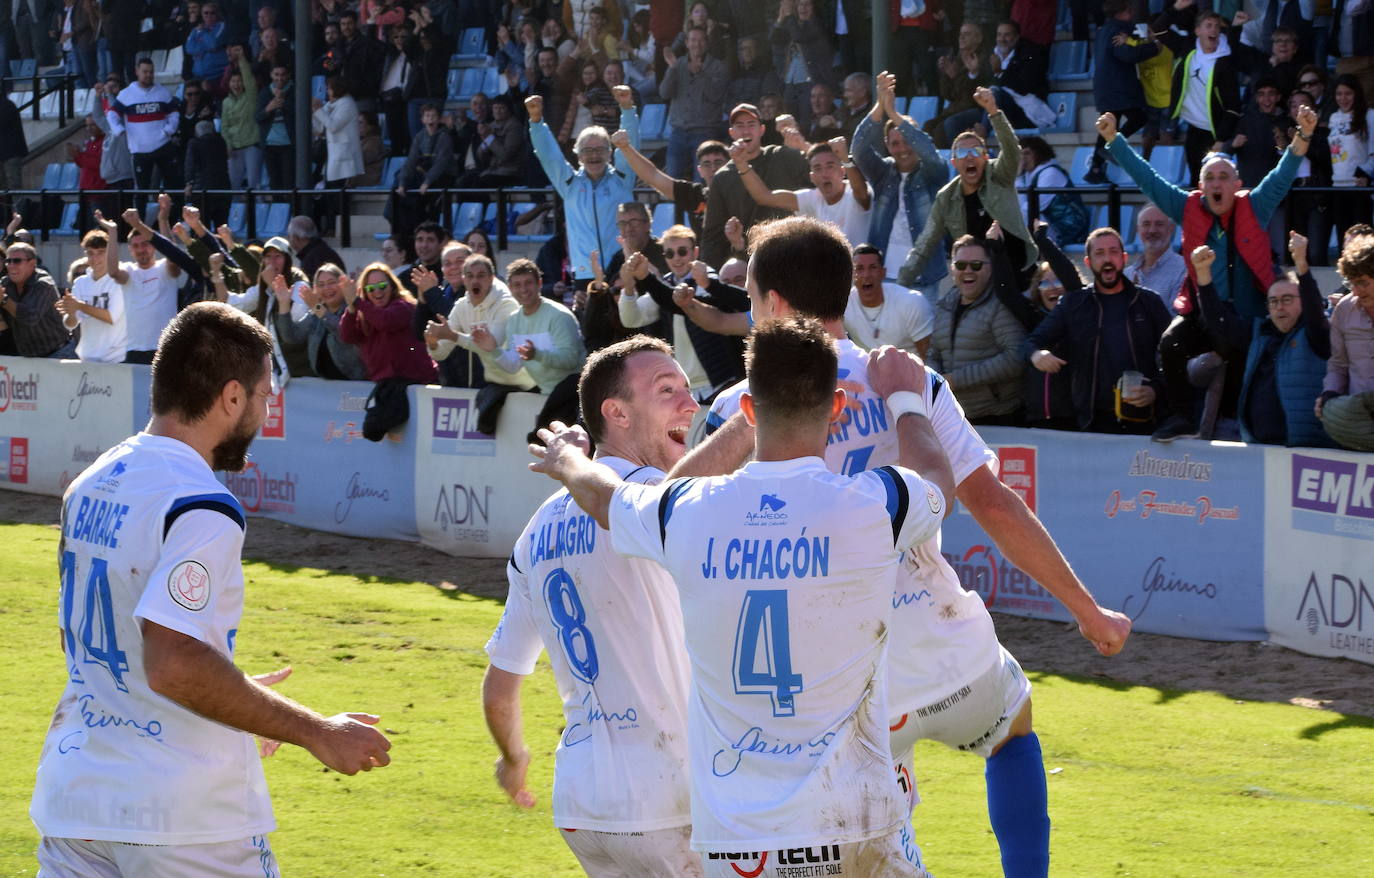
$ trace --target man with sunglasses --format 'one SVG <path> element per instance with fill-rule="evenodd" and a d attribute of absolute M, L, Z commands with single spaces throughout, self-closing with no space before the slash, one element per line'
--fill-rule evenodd
<path fill-rule="evenodd" d="M 75 349 L 75 342 L 63 325 L 63 319 L 57 308 L 59 293 L 51 276 L 38 268 L 37 255 L 32 245 L 24 242 L 14 242 L 7 248 L 5 277 L 0 278 L 0 317 L 10 328 L 18 355 L 26 357 L 70 357 Z"/>
<path fill-rule="evenodd" d="M 1018 289 L 1024 289 L 1039 260 L 1039 252 L 1024 221 L 1014 183 L 1020 168 L 1020 144 L 1006 116 L 998 107 L 996 96 L 989 88 L 977 88 L 973 99 L 988 115 L 996 132 L 1000 153 L 990 169 L 987 147 L 982 137 L 971 130 L 960 134 L 952 142 L 951 161 L 956 176 L 938 191 L 928 220 L 911 250 L 898 276 L 899 283 L 914 287 L 946 235 L 956 240 L 966 234 L 983 241 L 994 222 L 1000 226 L 1008 258 L 1018 276 Z"/>

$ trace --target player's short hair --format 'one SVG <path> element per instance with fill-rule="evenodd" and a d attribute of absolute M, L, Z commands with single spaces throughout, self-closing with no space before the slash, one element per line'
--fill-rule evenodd
<path fill-rule="evenodd" d="M 272 352 L 272 339 L 263 325 L 244 313 L 224 303 L 200 301 L 185 308 L 163 329 L 152 363 L 151 408 L 155 415 L 175 415 L 188 422 L 198 421 L 208 413 L 228 382 L 237 381 L 251 394 L 264 374 L 264 357 Z"/>
<path fill-rule="evenodd" d="M 581 419 L 595 442 L 604 441 L 605 422 L 600 405 L 607 399 L 627 399 L 629 390 L 624 380 L 627 361 L 633 355 L 644 352 L 657 352 L 673 357 L 671 345 L 660 339 L 642 333 L 593 352 L 586 360 L 578 380 L 578 392 L 581 411 Z"/>
<path fill-rule="evenodd" d="M 536 283 L 542 284 L 542 272 L 535 262 L 527 258 L 518 258 L 510 263 L 506 268 L 508 280 L 522 274 L 531 275 L 535 278 Z"/>
<path fill-rule="evenodd" d="M 848 241 L 836 226 L 813 217 L 795 216 L 753 226 L 749 233 L 750 271 L 761 295 L 773 290 L 799 314 L 825 321 L 842 319 L 853 283 L 853 262 Z"/>
<path fill-rule="evenodd" d="M 1374 237 L 1368 236 L 1362 236 L 1349 241 L 1345 246 L 1337 264 L 1338 271 L 1347 282 L 1359 277 L 1374 277 Z"/>
<path fill-rule="evenodd" d="M 820 320 L 810 317 L 794 317 L 780 320 L 770 320 L 756 327 L 746 342 L 745 359 L 749 391 L 760 418 L 794 421 L 815 417 L 819 411 L 828 410 L 835 390 L 838 371 L 837 348 Z"/>

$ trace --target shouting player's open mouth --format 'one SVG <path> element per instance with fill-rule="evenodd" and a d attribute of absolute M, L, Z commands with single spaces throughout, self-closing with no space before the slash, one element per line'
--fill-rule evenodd
<path fill-rule="evenodd" d="M 669 427 L 667 432 L 670 440 L 685 447 L 687 435 L 690 428 L 690 423 Z"/>

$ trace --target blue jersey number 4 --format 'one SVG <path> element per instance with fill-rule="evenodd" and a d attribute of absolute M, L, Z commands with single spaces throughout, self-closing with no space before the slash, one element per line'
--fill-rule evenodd
<path fill-rule="evenodd" d="M 106 668 L 120 691 L 128 692 L 123 676 L 129 669 L 126 653 L 118 647 L 113 602 L 105 559 L 94 558 L 79 598 L 82 610 L 80 623 L 74 626 L 77 595 L 77 564 L 75 552 L 67 551 L 62 554 L 60 565 L 64 638 L 72 680 L 82 682 L 78 663 L 101 665 Z M 82 651 L 82 657 L 78 658 L 77 651 L 78 640 Z"/>
<path fill-rule="evenodd" d="M 579 679 L 590 684 L 595 682 L 600 670 L 595 645 L 591 632 L 586 626 L 587 616 L 575 583 L 569 574 L 562 568 L 555 568 L 546 578 L 544 585 L 544 595 L 551 619 L 556 627 L 572 672 Z"/>
<path fill-rule="evenodd" d="M 747 591 L 740 612 L 734 651 L 734 685 L 737 694 L 762 694 L 771 696 L 775 718 L 795 715 L 794 695 L 804 690 L 802 676 L 792 671 L 788 622 L 788 593 L 785 589 Z"/>

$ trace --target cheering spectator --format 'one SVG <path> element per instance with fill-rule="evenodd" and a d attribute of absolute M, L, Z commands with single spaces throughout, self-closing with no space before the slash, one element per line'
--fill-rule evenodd
<path fill-rule="evenodd" d="M 1103 4 L 1104 24 L 1097 31 L 1095 46 L 1093 80 L 1094 101 L 1100 112 L 1111 112 L 1117 117 L 1119 132 L 1128 138 L 1147 124 L 1147 101 L 1142 83 L 1136 69 L 1137 65 L 1159 54 L 1161 47 L 1147 27 L 1151 40 L 1133 44 L 1130 38 L 1135 23 L 1131 0 L 1106 0 Z M 1085 181 L 1092 184 L 1107 183 L 1105 143 L 1099 135 L 1088 172 L 1084 176 Z"/>
<path fill-rule="evenodd" d="M 841 129 L 835 111 L 835 96 L 834 89 L 826 83 L 815 83 L 810 90 L 809 112 L 810 123 L 805 132 L 805 139 L 809 142 L 814 143 L 827 141 L 841 134 Z"/>
<path fill-rule="evenodd" d="M 436 104 L 427 104 L 421 113 L 422 129 L 412 137 L 410 154 L 399 172 L 394 192 L 395 196 L 389 206 L 393 233 L 408 234 L 420 223 L 431 218 L 436 212 L 436 199 L 428 197 L 430 188 L 444 188 L 454 185 L 456 170 L 452 132 L 440 124 L 441 107 Z"/>
<path fill-rule="evenodd" d="M 935 306 L 934 323 L 926 365 L 944 376 L 971 423 L 991 425 L 1018 425 L 1022 419 L 1022 356 L 1020 350 L 1027 333 L 1018 318 L 1003 304 L 1003 299 L 1020 295 L 1015 289 L 1015 276 L 998 241 L 980 240 L 966 234 L 955 240 L 950 257 L 954 286 Z"/>
<path fill-rule="evenodd" d="M 783 96 L 786 107 L 796 116 L 804 130 L 810 127 L 809 94 L 812 83 L 824 83 L 833 87 L 832 68 L 834 49 L 821 21 L 816 15 L 815 0 L 781 0 L 777 18 L 770 30 L 774 67 L 784 82 Z"/>
<path fill-rule="evenodd" d="M 294 145 L 293 137 L 296 90 L 288 67 L 278 66 L 272 69 L 270 88 L 263 90 L 258 96 L 256 117 L 263 146 L 263 158 L 267 168 L 270 189 L 289 189 L 295 184 Z"/>
<path fill-rule="evenodd" d="M 1056 114 L 1045 103 L 1049 88 L 1047 72 L 1048 61 L 1034 44 L 1022 39 L 1021 28 L 1015 21 L 1007 20 L 996 24 L 996 38 L 989 61 L 993 70 L 994 92 L 998 97 L 998 103 L 1008 114 L 1014 128 L 1033 127 L 1042 124 L 1052 124 Z"/>
<path fill-rule="evenodd" d="M 1171 247 L 1177 226 L 1165 213 L 1153 204 L 1147 204 L 1139 210 L 1136 217 L 1137 239 L 1142 247 L 1140 255 L 1126 270 L 1126 277 L 1133 285 L 1157 292 L 1172 313 L 1174 299 L 1181 291 L 1188 278 L 1187 266 L 1182 256 Z"/>
<path fill-rule="evenodd" d="M 1120 235 L 1111 228 L 1095 229 L 1087 238 L 1085 262 L 1093 276 L 1093 286 L 1064 295 L 1024 342 L 1023 354 L 1038 371 L 1052 374 L 1069 365 L 1074 409 L 1079 429 L 1097 432 L 1141 434 L 1150 432 L 1155 420 L 1153 405 L 1162 383 L 1156 364 L 1155 351 L 1171 316 L 1156 292 L 1133 284 L 1124 274 L 1125 256 Z M 1050 352 L 1062 346 L 1067 350 L 1067 360 Z"/>
<path fill-rule="evenodd" d="M 359 20 L 361 25 L 365 25 L 379 41 L 385 38 L 387 29 L 403 24 L 406 19 L 406 10 L 404 6 L 391 0 L 359 0 Z"/>
<path fill-rule="evenodd" d="M 67 146 L 69 158 L 80 168 L 79 187 L 82 191 L 96 191 L 106 189 L 107 183 L 100 174 L 100 169 L 105 137 L 105 133 L 96 122 L 94 116 L 88 115 L 84 121 L 86 140 L 79 146 L 69 142 Z"/>
<path fill-rule="evenodd" d="M 85 362 L 124 363 L 128 348 L 127 324 L 125 317 L 125 294 L 130 278 L 118 261 L 118 246 L 114 239 L 116 224 L 111 220 L 106 220 L 97 212 L 96 217 L 99 228 L 87 232 L 81 243 L 88 265 L 86 272 L 75 279 L 70 292 L 64 294 L 57 304 L 67 331 L 82 330 L 76 349 L 76 357 Z"/>
<path fill-rule="evenodd" d="M 978 109 L 979 104 L 974 98 L 975 90 L 992 84 L 990 53 L 983 48 L 984 36 L 980 28 L 972 22 L 967 22 L 959 27 L 957 51 L 953 53 L 941 55 L 937 63 L 939 71 L 939 92 L 944 107 L 940 113 L 925 123 L 924 130 L 932 136 L 938 146 L 950 145 L 953 139 L 964 127 L 962 123 L 968 111 Z"/>
<path fill-rule="evenodd" d="M 1240 177 L 1245 180 L 1260 180 L 1276 166 L 1281 155 L 1281 148 L 1275 149 L 1285 136 L 1288 120 L 1279 104 L 1284 92 L 1273 79 L 1263 78 L 1256 82 L 1252 91 L 1252 99 L 1239 121 L 1236 132 L 1225 146 L 1225 151 L 1235 156 Z M 1281 220 L 1275 224 L 1277 232 L 1271 226 L 1271 236 L 1277 245 L 1270 248 L 1277 252 L 1283 249 L 1282 236 L 1283 232 Z"/>
<path fill-rule="evenodd" d="M 783 88 L 777 73 L 773 69 L 769 56 L 760 51 L 759 38 L 747 36 L 739 39 L 736 47 L 737 61 L 734 72 L 726 92 L 724 104 L 733 105 L 744 103 L 758 105 L 764 94 L 781 93 Z"/>
<path fill-rule="evenodd" d="M 541 296 L 542 275 L 535 263 L 527 259 L 516 259 L 506 270 L 512 297 L 521 308 L 506 321 L 506 341 L 496 353 L 496 362 L 508 372 L 518 371 L 522 366 L 536 383 L 535 390 L 547 397 L 527 438 L 531 442 L 536 442 L 535 430 L 547 427 L 555 420 L 573 424 L 578 415 L 577 382 L 586 353 L 576 319 L 566 307 Z M 490 384 L 478 392 L 478 405 L 485 410 L 489 407 L 500 408 L 509 389 L 505 386 Z M 477 339 L 478 347 L 485 347 L 487 339 Z"/>
<path fill-rule="evenodd" d="M 939 190 L 929 217 L 898 276 L 899 283 L 912 287 L 947 234 L 956 239 L 966 234 L 981 240 L 995 221 L 1007 235 L 1004 244 L 1008 258 L 1018 274 L 1017 290 L 1024 289 L 1039 260 L 1038 252 L 1022 217 L 1014 186 L 1020 163 L 1020 146 L 1012 127 L 989 89 L 979 87 L 973 98 L 990 116 L 1001 150 L 990 169 L 986 144 L 979 135 L 969 131 L 957 136 L 951 151 L 951 162 L 957 175 Z"/>
<path fill-rule="evenodd" d="M 309 363 L 314 374 L 321 378 L 332 380 L 367 380 L 368 372 L 358 347 L 343 340 L 341 333 L 341 323 L 347 308 L 342 286 L 346 274 L 341 267 L 332 263 L 324 263 L 313 273 L 314 285 L 301 293 L 309 312 L 298 320 L 290 312 L 274 314 L 274 326 L 279 337 L 293 345 L 305 344 Z"/>
<path fill-rule="evenodd" d="M 523 184 L 523 170 L 528 144 L 525 127 L 514 115 L 512 99 L 503 93 L 491 101 L 491 121 L 476 123 L 474 134 L 475 165 L 460 178 L 457 184 L 460 188 L 498 188 Z"/>
<path fill-rule="evenodd" d="M 255 57 L 253 71 L 261 84 L 269 80 L 273 68 L 280 66 L 290 69 L 294 76 L 294 53 L 284 44 L 279 28 L 273 27 L 262 31 L 262 47 Z"/>
<path fill-rule="evenodd" d="M 126 133 L 138 188 L 148 189 L 154 186 L 154 171 L 160 174 L 163 187 L 169 189 L 180 188 L 179 150 L 172 140 L 178 129 L 179 115 L 175 98 L 166 87 L 155 82 L 155 67 L 149 58 L 141 58 L 136 65 L 138 81 L 121 90 L 106 114 L 112 133 Z"/>
<path fill-rule="evenodd" d="M 1354 238 L 1339 259 L 1338 268 L 1350 292 L 1336 306 L 1331 315 L 1331 353 L 1321 395 L 1316 402 L 1315 411 L 1328 435 L 1342 447 L 1359 451 L 1374 451 L 1374 235 Z"/>
<path fill-rule="evenodd" d="M 1295 446 L 1328 446 L 1332 445 L 1315 413 L 1313 400 L 1320 396 L 1331 350 L 1331 334 L 1319 289 L 1308 268 L 1306 258 L 1307 242 L 1295 231 L 1288 238 L 1296 272 L 1276 280 L 1267 293 L 1268 318 L 1255 320 L 1237 409 L 1241 436 L 1244 441 Z M 1200 299 L 1209 297 L 1210 265 L 1217 257 L 1208 247 L 1193 256 L 1198 273 Z"/>
<path fill-rule="evenodd" d="M 413 275 L 422 265 L 429 273 L 438 274 L 441 270 L 442 254 L 449 239 L 447 231 L 435 221 L 427 221 L 416 227 L 413 238 L 414 248 L 416 255 L 416 263 L 398 274 L 403 286 L 414 294 L 418 289 L 418 285 Z"/>
<path fill-rule="evenodd" d="M 701 244 L 702 257 L 708 265 L 722 265 L 731 255 L 731 244 L 725 232 L 732 220 L 739 220 L 740 234 L 745 235 L 757 223 L 787 216 L 787 212 L 760 206 L 750 196 L 736 167 L 728 165 L 718 170 L 709 190 Z M 762 146 L 763 123 L 758 108 L 750 104 L 741 104 L 730 110 L 730 138 L 743 146 L 743 157 L 747 160 L 751 174 L 757 174 L 769 190 L 804 188 L 808 173 L 807 162 L 801 154 L 787 146 Z"/>
<path fill-rule="evenodd" d="M 613 152 L 609 136 L 603 127 L 593 126 L 581 131 L 574 146 L 580 166 L 575 170 L 568 164 L 543 118 L 543 99 L 536 95 L 525 99 L 534 151 L 551 183 L 565 203 L 568 249 L 572 275 L 580 288 L 592 279 L 592 254 L 612 253 L 615 248 L 615 221 L 617 204 L 634 199 L 635 173 Z M 631 143 L 637 146 L 639 139 L 639 120 L 628 87 L 620 86 L 614 95 L 621 109 L 621 128 L 627 132 Z"/>
<path fill-rule="evenodd" d="M 1341 187 L 1357 187 L 1364 191 L 1331 195 L 1331 208 L 1338 239 L 1343 239 L 1351 225 L 1371 222 L 1371 203 L 1369 188 L 1374 177 L 1374 162 L 1371 155 L 1371 134 L 1374 130 L 1374 110 L 1370 110 L 1358 79 L 1349 74 L 1338 76 L 1334 92 L 1335 110 L 1328 119 L 1327 125 L 1332 167 L 1332 184 Z"/>
<path fill-rule="evenodd" d="M 827 143 L 814 144 L 806 153 L 813 189 L 770 191 L 751 169 L 745 156 L 746 147 L 738 141 L 731 149 L 733 163 L 751 197 L 762 206 L 818 218 L 836 225 L 844 234 L 852 247 L 867 241 L 869 226 L 869 210 L 872 200 L 871 193 L 862 174 L 849 159 L 848 148 L 842 136 L 837 136 Z"/>
<path fill-rule="evenodd" d="M 435 365 L 410 330 L 416 301 L 402 286 L 391 270 L 381 263 L 372 263 L 361 271 L 356 285 L 345 277 L 341 282 L 347 307 L 340 323 L 340 337 L 345 342 L 359 346 L 362 359 L 366 366 L 368 380 L 376 382 L 363 425 L 364 438 L 378 443 L 388 432 L 409 420 L 409 407 L 405 386 L 416 383 L 432 383 L 436 376 Z"/>
<path fill-rule="evenodd" d="M 465 291 L 462 275 L 464 265 L 471 252 L 468 246 L 458 241 L 451 241 L 444 246 L 441 257 L 442 278 L 418 265 L 410 275 L 416 286 L 417 305 L 412 321 L 413 334 L 426 343 L 433 358 L 435 346 L 428 343 L 426 332 L 431 323 L 446 323 L 455 303 L 463 297 Z M 470 356 L 448 356 L 436 359 L 440 384 L 445 386 L 462 387 L 479 387 L 483 383 L 480 361 Z"/>
<path fill-rule="evenodd" d="M 357 13 L 346 11 L 339 17 L 342 61 L 342 74 L 348 81 L 353 95 L 361 111 L 376 112 L 380 86 L 386 62 L 386 45 L 359 29 Z"/>
<path fill-rule="evenodd" d="M 350 86 L 347 80 L 339 75 L 327 80 L 327 102 L 312 99 L 314 131 L 325 136 L 326 146 L 325 187 L 331 189 L 347 186 L 351 179 L 364 173 L 358 106 L 350 93 Z M 336 205 L 335 198 L 326 198 L 326 228 L 331 227 Z"/>
<path fill-rule="evenodd" d="M 345 261 L 322 238 L 314 221 L 308 216 L 300 215 L 290 218 L 287 229 L 287 238 L 305 277 L 313 277 L 322 265 L 331 264 L 346 272 Z"/>
<path fill-rule="evenodd" d="M 37 254 L 32 245 L 24 242 L 14 242 L 7 247 L 6 274 L 0 281 L 0 310 L 13 335 L 18 356 L 68 358 L 74 353 L 76 344 L 63 325 L 63 316 L 58 310 L 59 294 L 52 277 L 46 272 L 38 269 Z"/>
<path fill-rule="evenodd" d="M 728 63 L 731 48 L 735 42 L 732 29 L 728 23 L 716 20 L 713 16 L 710 5 L 704 0 L 695 0 L 690 5 L 683 26 L 683 30 L 674 40 L 671 47 L 673 53 L 680 56 L 687 51 L 686 40 L 690 30 L 698 28 L 706 32 L 707 39 L 707 55 Z"/>
<path fill-rule="evenodd" d="M 729 151 L 721 141 L 709 140 L 702 143 L 696 148 L 696 171 L 702 182 L 674 179 L 660 169 L 630 144 L 628 134 L 621 129 L 611 135 L 612 142 L 641 180 L 674 204 L 675 208 L 685 215 L 694 232 L 700 234 L 708 199 L 709 188 L 717 172 L 729 162 Z M 613 264 L 607 268 L 607 273 L 614 278 L 619 267 Z"/>
<path fill-rule="evenodd" d="M 134 262 L 121 266 L 131 277 L 125 289 L 125 306 L 128 348 L 124 363 L 151 364 L 162 331 L 178 312 L 180 290 L 190 287 L 192 278 L 175 262 L 166 258 L 157 258 L 153 232 L 144 223 L 137 209 L 131 208 L 124 212 L 123 218 L 130 227 L 128 245 Z"/>
<path fill-rule="evenodd" d="M 229 151 L 229 169 L 230 185 L 235 188 L 256 188 L 261 185 L 262 151 L 262 132 L 257 119 L 258 85 L 242 46 L 231 46 L 229 52 L 235 66 L 228 69 L 227 93 L 221 103 L 221 131 Z"/>
<path fill-rule="evenodd" d="M 586 27 L 580 30 L 581 36 L 574 54 L 580 60 L 594 60 L 603 66 L 607 61 L 619 57 L 619 29 L 613 34 L 608 30 L 606 8 L 602 6 L 595 6 L 588 10 Z"/>
<path fill-rule="evenodd" d="M 1302 64 L 1298 56 L 1298 38 L 1296 32 L 1289 28 L 1283 27 L 1274 29 L 1271 40 L 1271 52 L 1267 54 L 1242 43 L 1241 48 L 1249 68 L 1247 72 L 1255 80 L 1267 78 L 1277 83 L 1285 95 L 1297 88 Z"/>
<path fill-rule="evenodd" d="M 220 8 L 216 2 L 202 4 L 200 24 L 191 31 L 184 46 L 184 54 L 190 61 L 192 76 L 208 82 L 217 82 L 229 62 L 226 52 L 228 41 L 225 22 L 221 20 Z"/>
<path fill-rule="evenodd" d="M 1249 17 L 1243 12 L 1237 12 L 1228 30 L 1224 17 L 1215 11 L 1199 12 L 1193 0 L 1173 0 L 1151 26 L 1153 31 L 1181 62 L 1174 69 L 1170 115 L 1188 123 L 1185 147 L 1190 174 L 1196 176 L 1201 169 L 1204 156 L 1232 137 L 1242 110 L 1238 64 L 1231 47 L 1239 43 L 1239 28 Z"/>
<path fill-rule="evenodd" d="M 854 283 L 843 318 L 846 333 L 852 342 L 865 349 L 873 349 L 885 345 L 892 345 L 925 357 L 929 347 L 933 324 L 933 309 L 926 297 L 920 293 L 886 281 L 882 253 L 874 245 L 863 243 L 853 249 Z"/>
<path fill-rule="evenodd" d="M 1334 218 L 1332 207 L 1334 197 L 1328 194 L 1309 194 L 1302 190 L 1311 187 L 1329 187 L 1332 183 L 1333 158 L 1327 139 L 1328 129 L 1319 123 L 1312 133 L 1311 142 L 1295 173 L 1287 206 L 1286 228 L 1303 232 L 1309 243 L 1308 260 L 1310 264 L 1324 266 L 1329 264 L 1328 245 Z M 1300 113 L 1307 107 L 1316 108 L 1316 102 L 1312 95 L 1298 90 L 1288 97 L 1288 123 L 1295 132 Z M 1282 147 L 1288 144 L 1290 135 L 1285 129 L 1278 144 Z M 1319 118 L 1324 118 L 1319 110 Z"/>
<path fill-rule="evenodd" d="M 686 57 L 678 58 L 671 49 L 664 49 L 668 67 L 659 88 L 660 96 L 671 102 L 669 116 L 673 129 L 669 142 L 666 172 L 673 177 L 690 177 L 693 152 L 700 143 L 719 136 L 719 120 L 730 74 L 723 62 L 707 54 L 707 34 L 703 28 L 694 27 L 686 33 Z"/>

